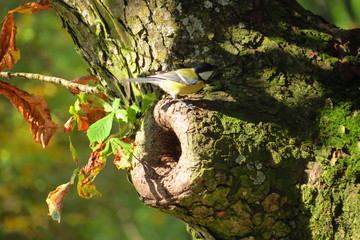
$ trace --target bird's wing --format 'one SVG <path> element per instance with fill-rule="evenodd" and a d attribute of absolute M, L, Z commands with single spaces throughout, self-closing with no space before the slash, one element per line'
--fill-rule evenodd
<path fill-rule="evenodd" d="M 145 78 L 124 79 L 123 78 L 122 82 L 131 82 L 150 83 L 155 85 L 159 85 L 161 81 L 172 81 L 180 83 L 186 85 L 194 85 L 198 83 L 198 78 L 195 72 L 193 71 L 189 71 L 189 69 L 180 69 L 180 70 L 162 73 L 157 73 L 159 74 L 149 76 Z"/>
<path fill-rule="evenodd" d="M 152 78 L 164 80 L 169 80 L 177 82 L 182 84 L 189 85 L 193 85 L 197 83 L 198 82 L 196 73 L 194 76 L 187 76 L 183 73 L 186 73 L 186 70 L 184 69 L 185 71 L 180 70 L 168 72 L 163 73 L 149 76 L 148 78 Z"/>

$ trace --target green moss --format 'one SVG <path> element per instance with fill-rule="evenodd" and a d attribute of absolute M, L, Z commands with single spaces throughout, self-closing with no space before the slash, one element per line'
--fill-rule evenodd
<path fill-rule="evenodd" d="M 227 198 L 226 198 L 230 190 L 229 187 L 218 186 L 213 192 L 207 193 L 203 196 L 202 201 L 203 204 L 209 206 L 213 206 L 215 209 L 222 210 L 227 206 L 229 205 Z"/>
<path fill-rule="evenodd" d="M 314 239 L 356 239 L 356 233 L 352 229 L 358 229 L 360 220 L 358 213 L 360 198 L 359 188 L 357 183 L 360 175 L 360 166 L 359 162 L 360 150 L 359 144 L 360 134 L 360 118 L 358 112 L 353 108 L 351 104 L 344 102 L 340 102 L 335 105 L 328 105 L 320 112 L 321 116 L 319 124 L 319 138 L 321 146 L 315 152 L 317 160 L 323 170 L 318 179 L 301 187 L 303 207 L 310 211 L 310 228 Z"/>
<path fill-rule="evenodd" d="M 299 36 L 304 36 L 308 44 L 313 46 L 317 46 L 319 50 L 324 50 L 327 48 L 329 40 L 330 42 L 332 38 L 332 36 L 326 33 L 322 32 L 312 29 L 300 29 L 295 33 Z M 304 39 L 303 37 L 300 38 Z"/>
<path fill-rule="evenodd" d="M 360 134 L 360 114 L 357 112 L 352 113 L 350 103 L 340 103 L 339 105 L 334 107 L 328 106 L 321 112 L 322 117 L 321 117 L 319 126 L 320 130 L 320 138 L 323 144 L 337 149 L 341 149 L 345 148 L 348 149 L 350 154 L 360 154 L 360 149 L 358 145 L 359 138 Z"/>
<path fill-rule="evenodd" d="M 230 41 L 226 41 L 223 43 L 219 44 L 222 48 L 223 49 L 227 52 L 233 55 L 237 55 L 239 52 L 238 48 L 236 48 Z"/>
<path fill-rule="evenodd" d="M 240 216 L 239 217 L 244 219 L 245 218 L 250 218 L 251 214 L 253 214 L 253 212 L 250 207 L 246 203 L 242 201 L 239 201 L 230 208 L 235 212 L 236 216 Z"/>
<path fill-rule="evenodd" d="M 327 62 L 332 66 L 334 66 L 340 61 L 339 58 L 336 58 L 331 56 L 327 53 L 320 53 L 319 56 L 323 61 Z"/>
<path fill-rule="evenodd" d="M 278 223 L 277 221 L 271 229 L 273 231 L 273 235 L 277 238 L 285 237 L 285 236 L 289 234 L 291 230 L 289 226 L 283 222 L 279 221 Z"/>
<path fill-rule="evenodd" d="M 204 183 L 208 191 L 214 191 L 217 185 L 217 182 L 215 178 L 215 172 L 213 168 L 211 169 L 204 169 L 206 168 L 202 169 L 202 173 L 200 175 L 203 180 L 204 178 Z M 201 186 L 200 190 L 202 188 L 202 184 Z"/>
<path fill-rule="evenodd" d="M 211 208 L 205 206 L 201 204 L 197 205 L 199 206 L 192 206 L 191 213 L 194 217 L 199 218 L 204 218 L 214 214 L 214 210 Z"/>
<path fill-rule="evenodd" d="M 223 126 L 222 130 L 223 129 L 222 133 L 226 135 L 227 134 L 238 134 L 242 132 L 243 132 L 243 121 L 239 120 L 240 119 L 235 118 L 222 114 L 218 116 Z"/>
<path fill-rule="evenodd" d="M 246 29 L 239 28 L 238 25 L 233 26 L 235 27 L 229 28 L 229 32 L 231 32 L 231 38 L 233 42 L 241 42 L 244 38 L 246 36 L 250 34 L 251 32 L 250 30 Z"/>
<path fill-rule="evenodd" d="M 316 196 L 317 191 L 315 187 L 304 185 L 301 190 L 302 196 L 302 202 L 303 204 L 308 206 L 313 204 Z"/>
<path fill-rule="evenodd" d="M 286 31 L 287 30 L 289 26 L 286 22 L 280 21 L 277 23 L 277 25 L 280 30 Z"/>
<path fill-rule="evenodd" d="M 279 48 L 279 44 L 278 43 L 280 39 L 272 39 L 268 37 L 264 37 L 263 40 L 261 48 L 268 51 L 269 50 L 273 49 L 277 49 Z"/>

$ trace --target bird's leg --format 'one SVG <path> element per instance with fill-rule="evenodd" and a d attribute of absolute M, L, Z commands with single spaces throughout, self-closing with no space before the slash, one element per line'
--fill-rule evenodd
<path fill-rule="evenodd" d="M 183 101 L 176 96 L 178 95 L 172 95 L 173 100 L 180 102 L 182 106 L 183 106 L 192 110 L 196 108 L 196 106 L 192 104 L 188 104 Z"/>

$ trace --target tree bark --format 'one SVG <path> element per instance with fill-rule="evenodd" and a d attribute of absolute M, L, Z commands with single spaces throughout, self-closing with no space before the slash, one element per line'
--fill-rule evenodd
<path fill-rule="evenodd" d="M 359 181 L 360 131 L 359 57 L 360 35 L 359 29 L 345 31 L 330 24 L 300 7 L 295 0 L 220 0 L 194 1 L 96 0 L 90 1 L 50 0 L 76 44 L 80 54 L 89 65 L 91 73 L 97 77 L 108 95 L 121 98 L 125 101 L 133 96 L 130 87 L 120 83 L 122 79 L 160 70 L 167 70 L 181 66 L 190 66 L 203 61 L 219 66 L 218 74 L 203 95 L 191 97 L 187 100 L 198 107 L 190 111 L 168 98 L 159 101 L 149 112 L 137 137 L 138 148 L 135 153 L 134 168 L 131 172 L 132 182 L 145 204 L 178 217 L 186 222 L 194 239 L 359 239 L 360 218 L 357 213 L 360 209 Z"/>

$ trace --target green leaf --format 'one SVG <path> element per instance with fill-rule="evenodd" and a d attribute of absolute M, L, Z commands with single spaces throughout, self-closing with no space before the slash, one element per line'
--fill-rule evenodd
<path fill-rule="evenodd" d="M 69 137 L 69 143 L 70 151 L 72 155 L 72 157 L 75 162 L 77 166 L 79 166 L 78 155 L 76 150 L 72 143 L 70 136 Z"/>
<path fill-rule="evenodd" d="M 104 108 L 106 112 L 114 112 L 114 110 L 112 106 L 108 103 L 104 101 L 103 100 L 102 105 Z"/>
<path fill-rule="evenodd" d="M 105 157 L 109 152 L 110 146 L 111 145 L 110 141 L 109 141 L 107 141 L 105 146 L 103 150 L 101 150 L 101 155 Z M 109 139 L 111 140 L 113 138 Z"/>
<path fill-rule="evenodd" d="M 132 149 L 132 147 L 130 143 L 126 143 L 122 141 L 118 138 L 114 138 L 110 139 L 110 143 L 112 148 L 113 155 L 114 154 L 118 152 L 116 147 L 119 145 L 125 150 L 128 152 L 130 152 Z"/>
<path fill-rule="evenodd" d="M 120 145 L 119 142 L 120 140 L 117 138 L 111 138 L 110 141 L 109 140 L 112 149 L 112 153 L 114 154 L 117 153 L 117 149 L 116 146 Z"/>
<path fill-rule="evenodd" d="M 86 95 L 84 94 L 78 94 L 77 96 L 79 100 L 83 103 L 86 103 Z"/>
<path fill-rule="evenodd" d="M 140 107 L 135 104 L 133 104 L 128 108 L 134 110 L 136 113 L 141 112 L 141 109 L 139 108 Z"/>
<path fill-rule="evenodd" d="M 74 104 L 74 109 L 76 113 L 77 115 L 78 113 L 81 109 L 81 107 L 79 105 L 79 99 L 77 99 Z"/>
<path fill-rule="evenodd" d="M 144 113 L 145 113 L 150 105 L 154 102 L 156 98 L 155 94 L 151 93 L 150 93 L 143 95 L 143 96 L 141 112 Z"/>
<path fill-rule="evenodd" d="M 74 115 L 78 114 L 77 113 L 77 112 L 74 106 L 72 104 L 69 109 L 69 114 Z"/>
<path fill-rule="evenodd" d="M 72 115 L 77 115 L 81 109 L 79 105 L 79 99 L 77 99 L 74 104 L 75 105 L 71 105 L 69 109 L 69 113 Z"/>
<path fill-rule="evenodd" d="M 132 104 L 129 108 L 128 110 L 128 114 L 129 122 L 134 123 L 135 123 L 136 119 L 137 113 L 141 112 L 141 110 L 136 104 Z"/>
<path fill-rule="evenodd" d="M 87 132 L 88 139 L 89 139 L 91 144 L 95 143 L 96 142 L 101 142 L 109 136 L 112 127 L 113 119 L 115 114 L 113 113 L 111 113 L 99 120 L 90 126 Z"/>
<path fill-rule="evenodd" d="M 128 151 L 131 151 L 132 149 L 132 145 L 129 143 L 125 143 L 127 142 L 120 141 L 120 144 L 122 148 Z"/>
<path fill-rule="evenodd" d="M 116 118 L 119 119 L 120 119 L 125 122 L 128 122 L 128 112 L 126 110 L 122 109 L 118 109 L 117 111 L 116 109 Z"/>
<path fill-rule="evenodd" d="M 120 103 L 121 103 L 119 98 L 117 98 L 113 101 L 112 106 L 112 108 L 115 110 L 119 109 L 120 105 Z"/>

